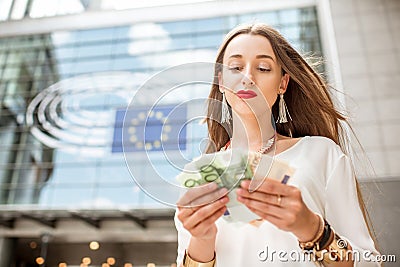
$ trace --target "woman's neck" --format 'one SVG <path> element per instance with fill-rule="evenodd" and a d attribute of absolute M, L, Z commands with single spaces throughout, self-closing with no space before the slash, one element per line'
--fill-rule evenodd
<path fill-rule="evenodd" d="M 271 123 L 271 118 L 270 113 L 266 112 L 262 117 L 258 118 L 251 116 L 241 117 L 233 112 L 233 130 L 232 137 L 231 146 L 235 148 L 242 148 L 254 151 L 258 151 L 261 147 L 267 143 L 270 138 L 274 136 L 275 132 L 273 127 Z"/>

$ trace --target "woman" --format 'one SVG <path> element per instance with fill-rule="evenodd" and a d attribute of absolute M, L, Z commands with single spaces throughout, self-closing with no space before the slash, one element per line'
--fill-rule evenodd
<path fill-rule="evenodd" d="M 236 191 L 237 199 L 261 219 L 239 226 L 221 219 L 226 210 L 227 197 L 225 188 L 219 189 L 213 183 L 189 191 L 179 199 L 175 221 L 178 232 L 178 266 L 316 266 L 380 266 L 373 258 L 377 253 L 365 219 L 363 206 L 358 197 L 359 191 L 350 160 L 345 153 L 344 135 L 341 126 L 346 120 L 335 108 L 330 97 L 326 83 L 277 31 L 263 24 L 254 24 L 233 29 L 226 37 L 219 50 L 216 62 L 215 75 L 216 79 L 209 96 L 208 117 L 207 121 L 210 139 L 213 143 L 206 152 L 234 148 L 244 148 L 264 154 L 275 154 L 275 158 L 286 162 L 297 170 L 286 185 L 271 179 L 267 179 L 253 192 L 249 190 L 250 182 L 244 180 Z M 271 123 L 271 114 L 268 107 L 272 107 L 273 118 L 277 118 L 276 133 Z M 213 199 L 217 196 L 218 200 L 191 207 L 187 206 Z M 214 103 L 222 101 L 222 107 Z M 222 118 L 219 122 L 212 118 Z"/>

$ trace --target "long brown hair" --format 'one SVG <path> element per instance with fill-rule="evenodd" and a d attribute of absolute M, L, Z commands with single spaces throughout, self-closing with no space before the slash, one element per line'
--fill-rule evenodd
<path fill-rule="evenodd" d="M 221 70 L 224 54 L 227 46 L 233 38 L 241 34 L 245 34 L 260 35 L 266 37 L 270 42 L 278 62 L 282 68 L 282 73 L 288 73 L 290 78 L 285 95 L 285 100 L 293 120 L 284 124 L 277 124 L 276 129 L 278 133 L 285 136 L 302 137 L 307 135 L 314 136 L 323 136 L 331 139 L 339 145 L 343 145 L 340 139 L 340 134 L 343 130 L 339 121 L 346 121 L 346 118 L 335 109 L 333 102 L 328 91 L 328 87 L 325 81 L 288 42 L 278 31 L 264 24 L 251 24 L 237 27 L 227 34 L 218 52 L 216 62 L 214 81 L 209 97 L 210 100 L 218 100 L 216 101 L 209 101 L 207 119 L 208 128 L 211 141 L 214 142 L 214 149 L 219 150 L 229 139 L 231 128 L 228 124 L 222 124 L 218 121 L 211 118 L 221 118 L 221 109 L 216 107 L 222 99 L 222 94 L 219 90 L 218 81 L 218 74 Z M 278 100 L 272 107 L 272 114 L 276 119 L 278 115 Z M 207 152 L 211 152 L 212 147 L 210 146 Z"/>
<path fill-rule="evenodd" d="M 214 80 L 209 97 L 207 115 L 207 124 L 209 133 L 210 143 L 206 150 L 207 153 L 218 151 L 227 143 L 230 138 L 232 129 L 231 126 L 233 122 L 227 123 L 221 123 L 217 118 L 221 118 L 221 108 L 222 94 L 219 89 L 218 74 L 222 69 L 223 59 L 226 48 L 232 39 L 241 34 L 261 35 L 269 40 L 278 62 L 282 68 L 282 73 L 288 73 L 290 78 L 284 98 L 293 120 L 283 124 L 276 124 L 276 132 L 285 136 L 299 137 L 310 136 L 323 136 L 332 140 L 341 147 L 344 153 L 349 153 L 349 142 L 345 127 L 351 130 L 346 117 L 336 109 L 329 91 L 329 86 L 325 80 L 289 43 L 278 31 L 264 24 L 258 23 L 256 24 L 238 26 L 228 33 L 219 49 L 217 56 L 214 75 Z M 359 204 L 371 235 L 375 239 L 372 229 L 372 225 L 362 197 L 358 181 L 356 180 L 357 192 Z M 278 117 L 278 101 L 271 107 L 274 119 Z"/>

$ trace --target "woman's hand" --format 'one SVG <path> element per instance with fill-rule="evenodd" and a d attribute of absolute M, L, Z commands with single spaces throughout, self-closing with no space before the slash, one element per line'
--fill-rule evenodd
<path fill-rule="evenodd" d="M 312 240 L 318 231 L 319 217 L 308 208 L 303 201 L 300 190 L 296 187 L 280 183 L 280 182 L 273 179 L 266 178 L 260 187 L 255 191 L 250 193 L 249 190 L 250 181 L 246 180 L 241 183 L 241 188 L 237 189 L 237 199 L 245 205 L 252 211 L 263 219 L 269 221 L 280 229 L 292 232 L 301 241 L 308 241 Z"/>
<path fill-rule="evenodd" d="M 205 240 L 210 239 L 214 240 L 216 236 L 217 230 L 215 223 L 216 220 L 223 215 L 226 210 L 226 205 L 229 201 L 226 195 L 228 191 L 224 188 L 219 189 L 216 183 L 211 183 L 206 185 L 192 188 L 187 191 L 178 201 L 178 212 L 177 217 L 182 223 L 184 228 L 189 231 L 193 238 Z"/>
<path fill-rule="evenodd" d="M 217 229 L 215 222 L 218 218 L 222 216 L 226 210 L 226 205 L 229 200 L 227 196 L 227 188 L 218 189 L 217 183 L 211 183 L 204 186 L 195 187 L 188 190 L 178 201 L 178 210 L 177 217 L 182 223 L 184 228 L 190 232 L 191 236 L 190 242 L 187 251 L 191 258 L 200 262 L 208 262 L 214 258 L 215 244 Z"/>

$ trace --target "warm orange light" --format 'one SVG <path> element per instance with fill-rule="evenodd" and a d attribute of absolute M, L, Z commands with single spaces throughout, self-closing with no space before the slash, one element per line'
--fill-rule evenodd
<path fill-rule="evenodd" d="M 104 263 L 103 262 L 102 267 L 110 267 L 110 265 L 106 263 Z"/>
<path fill-rule="evenodd" d="M 89 266 L 83 263 L 82 264 L 81 262 L 80 267 L 87 267 Z"/>
<path fill-rule="evenodd" d="M 89 247 L 91 250 L 95 250 L 99 249 L 100 245 L 99 242 L 95 241 L 93 241 L 89 243 Z"/>
<path fill-rule="evenodd" d="M 37 258 L 36 259 L 36 263 L 40 265 L 44 263 L 45 261 L 43 257 L 39 257 Z"/>
<path fill-rule="evenodd" d="M 90 257 L 85 257 L 83 258 L 82 259 L 82 263 L 87 265 L 91 264 L 91 260 Z"/>
<path fill-rule="evenodd" d="M 32 243 L 31 241 L 29 245 L 31 249 L 36 249 L 37 247 L 37 243 L 34 241 L 32 241 Z"/>
<path fill-rule="evenodd" d="M 59 267 L 67 267 L 67 264 L 65 263 L 59 263 Z"/>
<path fill-rule="evenodd" d="M 133 264 L 129 263 L 125 263 L 124 266 L 125 267 L 133 267 Z"/>
<path fill-rule="evenodd" d="M 107 258 L 107 263 L 110 265 L 114 265 L 115 263 L 115 258 L 111 257 Z"/>
<path fill-rule="evenodd" d="M 157 266 L 153 263 L 147 263 L 147 267 L 154 267 Z"/>

